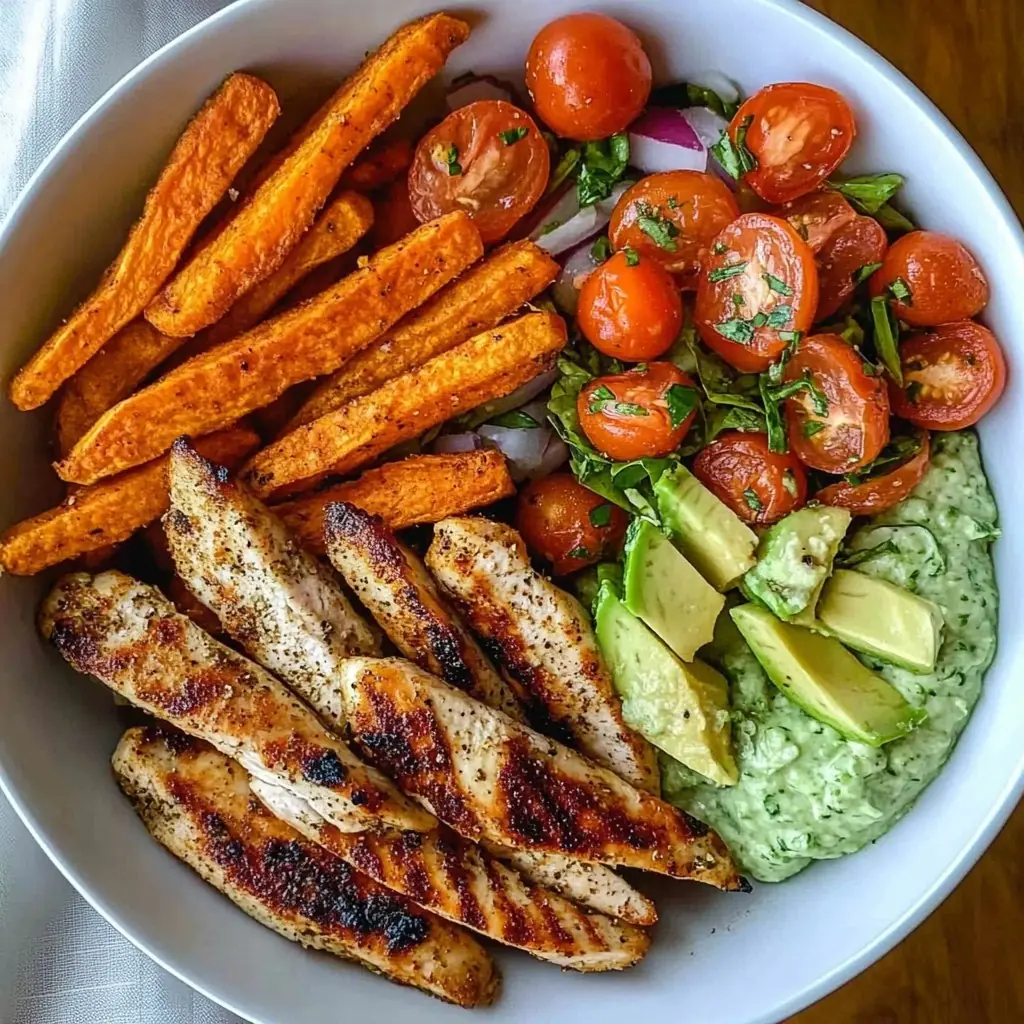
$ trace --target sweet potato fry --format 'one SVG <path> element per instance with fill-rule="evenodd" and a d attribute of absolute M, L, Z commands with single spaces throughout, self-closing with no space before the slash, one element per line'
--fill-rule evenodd
<path fill-rule="evenodd" d="M 260 499 L 282 494 L 283 490 L 329 473 L 346 474 L 366 465 L 388 449 L 474 407 L 507 394 L 550 367 L 566 340 L 565 322 L 554 314 L 534 313 L 477 336 L 369 393 L 294 431 L 257 454 L 244 469 L 244 477 Z"/>
<path fill-rule="evenodd" d="M 176 144 L 121 252 L 105 273 L 96 290 L 48 340 L 14 378 L 9 392 L 16 407 L 25 410 L 39 407 L 121 328 L 139 315 L 167 280 L 196 229 L 225 193 L 233 179 L 258 146 L 280 111 L 277 96 L 268 84 L 250 75 L 237 73 L 230 76 L 198 112 Z"/>
<path fill-rule="evenodd" d="M 105 413 L 56 468 L 65 481 L 87 484 L 160 456 L 179 435 L 199 436 L 221 428 L 266 405 L 296 383 L 333 372 L 349 357 L 390 328 L 401 316 L 422 303 L 482 255 L 482 244 L 477 229 L 466 215 L 459 211 L 423 225 L 396 245 L 377 253 L 366 265 L 310 301 L 284 313 L 182 365 Z"/>
<path fill-rule="evenodd" d="M 407 170 L 412 162 L 413 152 L 412 142 L 406 138 L 395 138 L 369 147 L 363 154 L 344 174 L 341 182 L 347 187 L 365 192 L 372 191 L 389 185 Z"/>
<path fill-rule="evenodd" d="M 396 531 L 417 524 L 433 522 L 485 506 L 516 493 L 503 454 L 493 449 L 463 453 L 414 456 L 367 471 L 357 479 L 339 484 L 306 497 L 276 506 L 272 509 L 289 527 L 308 550 L 321 555 L 325 552 L 323 524 L 325 506 L 332 502 L 348 502 L 373 515 L 381 517 L 389 528 Z"/>
<path fill-rule="evenodd" d="M 304 131 L 300 142 L 240 208 L 222 231 L 201 247 L 146 309 L 146 317 L 162 332 L 177 336 L 191 335 L 221 318 L 239 297 L 275 270 L 301 238 L 345 170 L 372 139 L 393 122 L 416 93 L 442 67 L 451 51 L 468 37 L 469 26 L 444 14 L 433 14 L 402 27 L 346 81 Z"/>
<path fill-rule="evenodd" d="M 157 519 L 169 506 L 166 456 L 97 485 L 78 490 L 58 506 L 13 526 L 0 537 L 0 567 L 15 575 L 31 575 L 71 558 L 126 539 L 136 531 Z M 195 447 L 212 461 L 235 468 L 259 443 L 258 437 L 251 429 L 235 428 L 198 439 Z"/>
<path fill-rule="evenodd" d="M 370 392 L 383 383 L 462 343 L 481 331 L 492 328 L 549 285 L 559 273 L 559 265 L 531 241 L 522 241 L 504 247 L 470 270 L 420 309 L 409 315 L 392 330 L 349 360 L 331 378 L 319 385 L 289 425 L 289 430 L 308 423 L 352 400 Z"/>
<path fill-rule="evenodd" d="M 63 458 L 103 413 L 128 396 L 148 377 L 150 373 L 177 349 L 182 340 L 163 335 L 142 318 L 138 318 L 121 329 L 82 367 L 67 381 L 60 394 L 56 415 L 56 435 L 59 454 Z"/>
<path fill-rule="evenodd" d="M 181 346 L 172 364 L 176 366 L 252 328 L 278 303 L 292 287 L 318 266 L 350 250 L 369 230 L 373 221 L 373 206 L 367 197 L 348 190 L 328 205 L 277 270 L 244 294 L 219 321 L 187 340 L 177 339 Z"/>

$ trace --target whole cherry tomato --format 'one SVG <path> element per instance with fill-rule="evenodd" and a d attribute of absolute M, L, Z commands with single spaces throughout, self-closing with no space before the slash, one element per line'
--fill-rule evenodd
<path fill-rule="evenodd" d="M 879 223 L 871 217 L 857 215 L 853 220 L 839 227 L 824 243 L 817 255 L 819 295 L 815 321 L 820 322 L 836 313 L 852 295 L 868 270 L 883 261 L 888 245 L 887 235 Z"/>
<path fill-rule="evenodd" d="M 609 228 L 610 241 L 615 249 L 631 248 L 643 256 L 657 261 L 672 273 L 684 276 L 682 283 L 692 287 L 703 258 L 720 231 L 741 214 L 735 198 L 720 178 L 688 169 L 652 174 L 642 179 L 626 191 L 615 206 Z"/>
<path fill-rule="evenodd" d="M 892 306 L 898 318 L 915 327 L 931 327 L 946 323 L 969 319 L 979 314 L 988 302 L 989 290 L 987 279 L 971 252 L 957 239 L 933 231 L 913 231 L 896 240 L 889 249 L 881 267 L 870 279 L 871 296 L 887 295 L 893 299 Z"/>
<path fill-rule="evenodd" d="M 810 385 L 785 401 L 785 410 L 790 448 L 805 465 L 830 473 L 848 473 L 873 461 L 889 441 L 889 403 L 885 384 L 879 375 L 867 371 L 859 353 L 841 337 L 831 334 L 820 334 L 801 339 L 795 353 L 785 366 L 784 379 L 789 382 L 805 381 Z"/>
<path fill-rule="evenodd" d="M 927 471 L 930 460 L 930 446 L 928 433 L 922 433 L 919 438 L 919 448 L 914 455 L 891 472 L 859 482 L 844 481 L 827 486 L 816 494 L 815 498 L 824 504 L 848 509 L 853 515 L 872 515 L 888 510 L 910 495 Z"/>
<path fill-rule="evenodd" d="M 703 341 L 740 372 L 763 372 L 796 337 L 810 329 L 818 301 L 818 277 L 814 257 L 808 245 L 786 221 L 768 214 L 744 214 L 723 229 L 714 241 L 699 276 L 694 317 Z"/>
<path fill-rule="evenodd" d="M 840 193 L 826 189 L 810 193 L 784 204 L 775 212 L 789 223 L 807 243 L 816 255 L 836 231 L 856 219 L 856 211 Z"/>
<path fill-rule="evenodd" d="M 622 539 L 628 524 L 628 516 L 623 510 L 577 482 L 570 473 L 556 473 L 530 483 L 519 494 L 515 524 L 531 552 L 551 564 L 554 576 L 566 575 L 595 562 L 612 553 Z"/>
<path fill-rule="evenodd" d="M 579 141 L 597 140 L 625 130 L 643 109 L 650 94 L 652 78 L 651 65 L 637 36 L 619 21 L 599 13 L 576 13 L 552 21 L 540 31 L 531 44 L 525 67 L 526 85 L 539 117 L 558 135 Z"/>
<path fill-rule="evenodd" d="M 683 315 L 681 298 L 672 276 L 656 262 L 631 250 L 615 254 L 587 276 L 580 291 L 577 314 L 579 326 L 585 337 L 603 354 L 626 361 L 641 361 L 657 358 L 670 348 L 680 333 Z"/>
<path fill-rule="evenodd" d="M 1005 388 L 1007 369 L 1001 346 L 991 331 L 971 320 L 940 325 L 933 332 L 911 336 L 902 343 L 900 349 L 904 387 L 890 383 L 890 396 L 895 414 L 919 427 L 931 430 L 958 430 L 976 424 L 994 405 Z"/>
<path fill-rule="evenodd" d="M 593 445 L 611 459 L 622 461 L 666 455 L 677 448 L 686 434 L 696 414 L 698 398 L 693 379 L 669 362 L 654 362 L 643 368 L 639 367 L 621 374 L 594 378 L 578 393 L 577 410 L 582 430 Z"/>
<path fill-rule="evenodd" d="M 856 137 L 856 127 L 852 110 L 842 95 L 832 89 L 809 83 L 784 83 L 767 86 L 741 104 L 729 127 L 729 134 L 736 148 L 745 147 L 757 164 L 743 176 L 757 194 L 770 203 L 785 203 L 815 190 L 842 162 Z"/>
<path fill-rule="evenodd" d="M 416 150 L 408 178 L 410 201 L 418 220 L 425 222 L 455 210 L 463 210 L 474 220 L 486 244 L 499 240 L 537 203 L 547 187 L 550 169 L 549 147 L 530 115 L 511 104 L 500 100 L 482 100 L 457 109 L 423 137 Z"/>
<path fill-rule="evenodd" d="M 767 436 L 762 433 L 743 433 L 734 431 L 721 434 L 698 454 L 692 466 L 694 475 L 745 522 L 754 525 L 770 525 L 805 504 L 807 489 L 806 472 L 792 453 L 781 454 L 770 451 Z"/>

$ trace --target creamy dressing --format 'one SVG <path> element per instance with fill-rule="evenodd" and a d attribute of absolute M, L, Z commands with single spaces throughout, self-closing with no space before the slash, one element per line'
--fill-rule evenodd
<path fill-rule="evenodd" d="M 744 870 L 760 881 L 782 881 L 813 861 L 852 853 L 885 833 L 909 808 L 946 761 L 979 696 L 983 675 L 996 653 L 998 600 L 989 545 L 996 535 L 996 508 L 984 474 L 975 433 L 959 432 L 935 437 L 931 468 L 913 495 L 894 509 L 863 524 L 848 540 L 846 554 L 853 553 L 857 570 L 910 589 L 940 606 L 946 624 L 935 673 L 921 676 L 863 655 L 862 660 L 898 688 L 912 704 L 925 706 L 930 717 L 909 735 L 877 749 L 841 737 L 835 730 L 810 718 L 773 686 L 726 615 L 713 645 L 701 652 L 729 678 L 739 784 L 721 789 L 666 756 L 662 760 L 664 796 L 717 829 Z"/>

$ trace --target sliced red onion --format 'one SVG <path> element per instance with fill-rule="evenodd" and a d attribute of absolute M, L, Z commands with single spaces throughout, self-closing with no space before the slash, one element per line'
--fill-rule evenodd
<path fill-rule="evenodd" d="M 552 297 L 559 309 L 571 316 L 576 314 L 580 289 L 587 276 L 596 268 L 597 264 L 591 254 L 592 242 L 588 240 L 569 253 L 563 263 L 562 269 L 552 288 Z"/>
<path fill-rule="evenodd" d="M 649 107 L 629 128 L 630 162 L 646 173 L 653 173 L 683 169 L 705 171 L 707 166 L 707 148 L 684 114 L 688 113 L 673 107 Z"/>
<path fill-rule="evenodd" d="M 474 102 L 485 100 L 499 100 L 519 105 L 518 97 L 514 88 L 509 84 L 491 75 L 479 75 L 468 73 L 454 80 L 451 84 L 446 96 L 446 104 L 449 111 L 453 111 Z"/>
<path fill-rule="evenodd" d="M 728 127 L 728 121 L 707 107 L 692 107 L 684 109 L 681 113 L 706 149 L 710 149 L 720 139 L 722 134 Z"/>
<path fill-rule="evenodd" d="M 688 81 L 692 84 L 713 91 L 721 98 L 724 103 L 736 103 L 740 97 L 740 92 L 737 83 L 720 71 L 713 69 L 708 69 L 689 77 Z"/>
<path fill-rule="evenodd" d="M 610 220 L 615 206 L 622 194 L 632 185 L 633 181 L 622 181 L 617 184 L 608 198 L 584 208 L 579 207 L 576 188 L 570 189 L 551 210 L 545 223 L 539 226 L 529 237 L 552 255 L 559 255 L 572 249 L 591 238 L 604 228 Z M 558 225 L 551 229 L 552 224 Z"/>
<path fill-rule="evenodd" d="M 558 376 L 558 369 L 554 368 L 541 374 L 527 382 L 505 397 L 493 400 L 466 414 L 458 420 L 459 424 L 469 429 L 475 429 L 478 425 L 502 414 L 524 406 L 538 395 L 547 390 Z"/>
<path fill-rule="evenodd" d="M 568 450 L 551 427 L 543 419 L 540 426 L 530 428 L 511 428 L 485 424 L 478 429 L 486 445 L 500 449 L 509 461 L 509 472 L 515 482 L 547 475 L 563 463 L 568 458 Z"/>
<path fill-rule="evenodd" d="M 438 454 L 450 454 L 474 451 L 483 448 L 483 441 L 479 435 L 471 432 L 455 434 L 443 435 L 436 438 L 430 446 L 432 452 Z"/>

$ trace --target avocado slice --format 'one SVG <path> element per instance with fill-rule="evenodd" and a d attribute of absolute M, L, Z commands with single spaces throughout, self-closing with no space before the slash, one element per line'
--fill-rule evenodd
<path fill-rule="evenodd" d="M 697 650 L 712 639 L 715 621 L 724 606 L 724 597 L 714 589 L 659 530 L 646 520 L 634 519 L 627 531 L 623 589 L 626 608 L 643 621 L 684 661 L 691 661 Z"/>
<path fill-rule="evenodd" d="M 780 618 L 806 625 L 813 625 L 815 607 L 822 588 L 832 569 L 833 561 L 851 520 L 848 510 L 822 505 L 814 505 L 797 510 L 775 524 L 762 536 L 757 553 L 757 564 L 743 576 L 742 590 L 750 598 L 763 604 Z"/>
<path fill-rule="evenodd" d="M 847 569 L 837 569 L 825 584 L 818 603 L 816 627 L 854 649 L 918 673 L 928 673 L 934 671 L 940 643 L 943 620 L 942 612 L 935 604 L 885 580 Z"/>
<path fill-rule="evenodd" d="M 739 776 L 733 752 L 726 680 L 719 673 L 697 659 L 688 665 L 679 660 L 666 645 L 624 606 L 611 580 L 601 584 L 595 607 L 596 636 L 622 702 L 626 722 L 658 748 L 721 786 L 735 785 Z"/>
<path fill-rule="evenodd" d="M 893 686 L 867 668 L 834 638 L 820 635 L 802 627 L 783 622 L 766 609 L 751 603 L 731 608 L 730 615 L 770 679 L 786 696 L 814 718 L 831 726 L 847 738 L 876 747 L 906 735 L 928 716 L 926 710 L 909 704 Z"/>
<path fill-rule="evenodd" d="M 700 573 L 721 593 L 729 589 L 755 564 L 754 553 L 758 543 L 757 535 L 730 509 L 682 465 L 662 474 L 654 487 L 659 513 L 675 544 Z"/>

